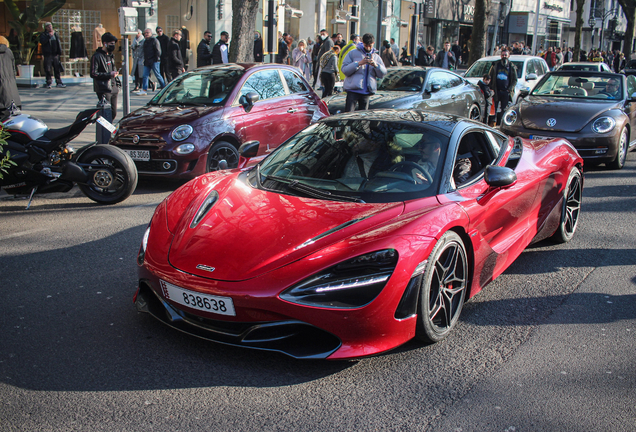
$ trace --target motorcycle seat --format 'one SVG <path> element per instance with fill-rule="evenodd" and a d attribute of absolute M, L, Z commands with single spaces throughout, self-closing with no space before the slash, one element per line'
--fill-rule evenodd
<path fill-rule="evenodd" d="M 62 140 L 70 141 L 82 132 L 93 116 L 99 109 L 91 109 L 80 112 L 77 116 L 74 122 L 70 125 L 62 128 L 54 129 L 48 129 L 43 136 L 49 140 L 56 143 Z"/>

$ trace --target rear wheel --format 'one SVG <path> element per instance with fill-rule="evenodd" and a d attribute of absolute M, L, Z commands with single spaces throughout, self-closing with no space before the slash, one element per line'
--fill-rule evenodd
<path fill-rule="evenodd" d="M 482 118 L 481 117 L 481 113 L 480 108 L 476 105 L 472 105 L 472 106 L 469 112 L 469 118 L 476 121 L 481 122 Z"/>
<path fill-rule="evenodd" d="M 96 145 L 79 156 L 78 163 L 91 165 L 83 167 L 89 177 L 87 183 L 78 185 L 81 191 L 90 199 L 101 204 L 114 204 L 123 201 L 133 193 L 137 185 L 138 175 L 135 165 L 130 156 L 121 150 L 110 145 Z"/>
<path fill-rule="evenodd" d="M 450 230 L 442 236 L 433 249 L 429 257 L 422 280 L 416 332 L 416 338 L 424 342 L 437 342 L 444 339 L 454 327 L 460 315 L 464 303 L 468 282 L 468 268 L 466 251 L 460 236 Z"/>
<path fill-rule="evenodd" d="M 564 243 L 570 241 L 574 235 L 578 225 L 582 196 L 582 175 L 580 170 L 575 167 L 571 171 L 566 188 L 564 192 L 561 220 L 558 228 L 552 237 L 552 240 L 559 243 Z"/>
<path fill-rule="evenodd" d="M 219 170 L 219 161 L 224 160 L 228 163 L 228 168 L 238 168 L 239 156 L 238 150 L 230 143 L 223 141 L 219 141 L 210 147 L 208 155 L 207 172 L 210 172 Z"/>
<path fill-rule="evenodd" d="M 625 164 L 628 148 L 628 133 L 626 128 L 623 128 L 620 136 L 616 158 L 611 162 L 607 164 L 609 168 L 614 169 L 621 169 Z"/>

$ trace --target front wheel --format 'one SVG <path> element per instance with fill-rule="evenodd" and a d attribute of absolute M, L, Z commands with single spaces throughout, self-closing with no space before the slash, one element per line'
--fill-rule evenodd
<path fill-rule="evenodd" d="M 438 241 L 428 259 L 421 283 L 420 296 L 416 334 L 417 339 L 424 342 L 433 343 L 440 341 L 446 338 L 457 322 L 463 307 L 468 283 L 468 264 L 466 251 L 460 236 L 449 230 Z"/>
<path fill-rule="evenodd" d="M 103 204 L 114 204 L 123 201 L 133 193 L 137 185 L 138 175 L 135 165 L 129 155 L 114 146 L 106 145 L 96 145 L 81 155 L 78 160 L 89 177 L 88 182 L 77 185 L 87 197 L 96 202 Z"/>
<path fill-rule="evenodd" d="M 224 159 L 227 163 L 229 168 L 238 168 L 239 156 L 238 150 L 230 143 L 224 141 L 220 141 L 211 146 L 208 156 L 207 172 L 210 172 L 219 170 L 219 163 Z"/>
<path fill-rule="evenodd" d="M 570 241 L 573 237 L 577 228 L 579 219 L 582 197 L 582 175 L 580 170 L 576 167 L 572 169 L 568 181 L 567 186 L 564 192 L 561 219 L 558 229 L 552 236 L 552 240 L 558 243 L 564 243 Z"/>
<path fill-rule="evenodd" d="M 469 118 L 472 120 L 479 122 L 482 120 L 480 108 L 476 105 L 472 105 L 469 112 Z"/>
<path fill-rule="evenodd" d="M 614 169 L 621 169 L 625 164 L 628 148 L 629 143 L 628 142 L 628 133 L 626 128 L 623 128 L 619 139 L 618 148 L 617 154 L 615 159 L 611 162 L 607 164 L 609 168 Z"/>

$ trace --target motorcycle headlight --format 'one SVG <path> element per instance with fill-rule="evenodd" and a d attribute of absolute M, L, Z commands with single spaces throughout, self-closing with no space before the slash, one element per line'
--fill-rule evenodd
<path fill-rule="evenodd" d="M 612 117 L 606 116 L 605 117 L 601 117 L 594 121 L 592 126 L 592 130 L 597 133 L 603 134 L 609 132 L 615 128 L 616 122 Z"/>
<path fill-rule="evenodd" d="M 512 126 L 517 120 L 517 114 L 515 110 L 509 110 L 504 114 L 503 118 L 503 122 L 508 126 Z"/>
<path fill-rule="evenodd" d="M 176 153 L 180 155 L 184 155 L 192 153 L 195 149 L 194 145 L 190 143 L 185 143 L 187 144 L 182 144 L 177 147 L 174 151 Z"/>
<path fill-rule="evenodd" d="M 398 252 L 393 249 L 385 249 L 355 257 L 324 270 L 306 279 L 281 293 L 279 298 L 294 303 L 311 306 L 331 308 L 354 308 L 361 307 L 371 302 L 379 295 L 391 276 L 398 262 Z"/>
<path fill-rule="evenodd" d="M 182 141 L 186 139 L 193 133 L 193 129 L 192 126 L 185 124 L 187 125 L 181 125 L 177 127 L 172 131 L 171 136 L 174 141 Z"/>
<path fill-rule="evenodd" d="M 146 230 L 142 239 L 142 243 L 138 254 L 137 261 L 140 266 L 144 264 L 145 254 L 146 250 L 150 231 L 150 224 L 149 224 Z"/>

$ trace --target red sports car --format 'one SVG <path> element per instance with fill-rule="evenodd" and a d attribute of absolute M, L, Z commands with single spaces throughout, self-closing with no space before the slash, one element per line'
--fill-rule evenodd
<path fill-rule="evenodd" d="M 138 309 L 185 333 L 218 342 L 285 353 L 296 358 L 343 359 L 371 355 L 395 348 L 413 338 L 434 343 L 446 337 L 458 321 L 464 302 L 504 271 L 530 243 L 551 237 L 560 243 L 572 239 L 579 219 L 583 182 L 581 157 L 566 140 L 536 141 L 511 138 L 472 120 L 438 113 L 390 110 L 348 113 L 326 118 L 302 130 L 256 166 L 206 174 L 182 186 L 158 206 L 146 231 L 139 253 L 139 285 L 134 300 Z"/>

